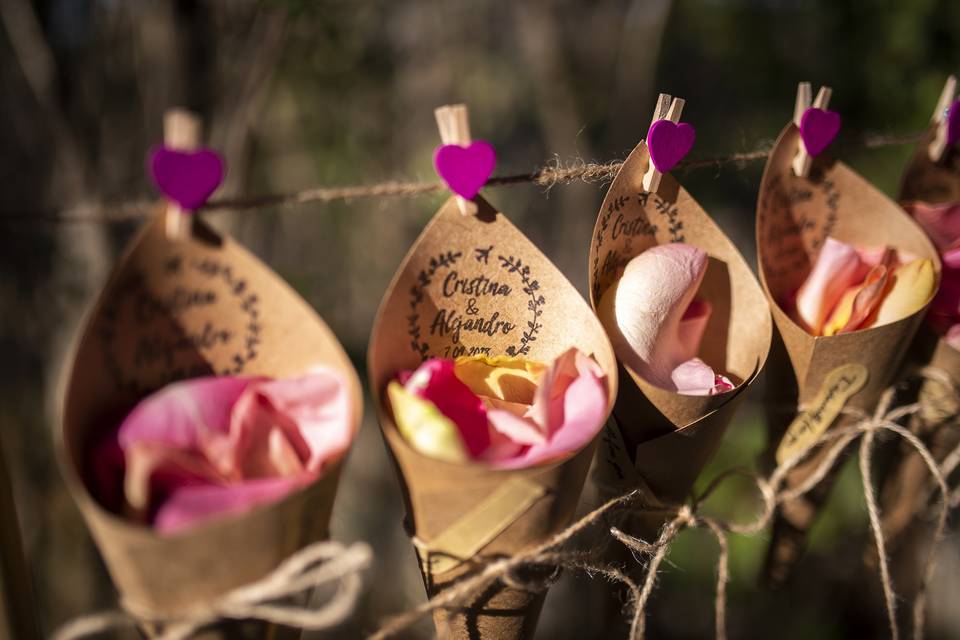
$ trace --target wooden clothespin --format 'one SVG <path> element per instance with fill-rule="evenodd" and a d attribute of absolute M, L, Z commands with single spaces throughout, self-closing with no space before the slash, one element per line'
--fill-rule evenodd
<path fill-rule="evenodd" d="M 658 98 L 657 104 L 651 122 L 651 126 L 659 120 L 667 119 L 675 124 L 679 122 L 685 102 L 682 98 L 674 98 L 670 95 L 661 93 Z M 662 177 L 662 173 L 658 171 L 651 160 L 642 182 L 643 189 L 649 193 L 655 193 L 658 189 Z"/>
<path fill-rule="evenodd" d="M 193 151 L 199 148 L 201 140 L 201 120 L 196 114 L 181 108 L 168 109 L 164 114 L 164 146 L 172 150 L 181 151 Z M 170 240 L 177 240 L 188 236 L 192 229 L 193 217 L 188 214 L 174 201 L 168 200 L 165 218 L 166 237 Z"/>
<path fill-rule="evenodd" d="M 435 116 L 443 145 L 457 145 L 467 147 L 471 142 L 471 137 L 468 112 L 466 105 L 462 104 L 440 106 L 435 111 Z M 457 203 L 461 213 L 465 215 L 475 215 L 478 210 L 476 203 L 457 195 Z"/>
<path fill-rule="evenodd" d="M 826 110 L 832 95 L 832 88 L 825 86 L 821 87 L 816 98 L 811 105 L 812 88 L 810 82 L 802 82 L 798 85 L 793 122 L 799 130 L 803 116 L 807 109 L 811 107 Z M 807 177 L 812 163 L 812 158 L 802 140 L 798 143 L 798 152 L 794 159 L 792 166 L 794 173 L 800 177 Z"/>
<path fill-rule="evenodd" d="M 952 75 L 947 79 L 931 119 L 931 122 L 937 125 L 935 135 L 928 148 L 929 159 L 933 162 L 941 162 L 948 145 L 948 110 L 955 101 L 957 89 L 957 78 Z"/>

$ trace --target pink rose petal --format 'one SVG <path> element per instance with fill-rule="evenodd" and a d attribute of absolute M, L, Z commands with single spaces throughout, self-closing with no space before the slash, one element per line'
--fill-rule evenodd
<path fill-rule="evenodd" d="M 946 339 L 948 344 L 955 349 L 960 350 L 960 322 L 950 327 L 946 334 Z"/>
<path fill-rule="evenodd" d="M 454 375 L 454 361 L 435 358 L 426 361 L 405 380 L 404 385 L 407 390 L 433 403 L 441 413 L 458 426 L 471 458 L 479 457 L 490 444 L 490 437 L 488 427 L 487 410 L 482 400 Z"/>
<path fill-rule="evenodd" d="M 683 363 L 674 369 L 671 376 L 678 393 L 689 395 L 709 395 L 715 384 L 716 375 L 711 367 L 698 358 L 694 358 Z"/>
<path fill-rule="evenodd" d="M 130 445 L 125 451 L 126 467 L 124 479 L 124 493 L 127 503 L 134 511 L 142 516 L 149 516 L 149 511 L 173 492 L 183 487 L 207 484 L 223 484 L 231 480 L 220 475 L 215 467 L 208 459 L 194 451 L 175 447 L 161 443 L 142 441 Z"/>
<path fill-rule="evenodd" d="M 911 214 L 941 252 L 948 250 L 960 240 L 960 203 L 930 204 L 922 202 L 907 203 L 903 207 Z"/>
<path fill-rule="evenodd" d="M 647 250 L 629 262 L 621 280 L 601 297 L 598 312 L 611 337 L 618 358 L 649 382 L 665 389 L 689 395 L 704 395 L 717 392 L 717 388 L 725 389 L 712 369 L 696 357 L 712 312 L 711 305 L 706 301 L 695 297 L 707 269 L 708 259 L 704 251 L 691 245 L 675 243 L 658 246 Z"/>
<path fill-rule="evenodd" d="M 173 383 L 148 397 L 135 407 L 122 423 L 118 432 L 118 442 L 124 450 L 133 443 L 145 441 L 162 443 L 183 449 L 193 449 L 199 447 L 202 439 L 211 434 L 223 435 L 228 432 L 232 407 L 246 387 L 259 379 L 226 376 L 200 378 Z"/>
<path fill-rule="evenodd" d="M 672 390 L 671 373 L 677 365 L 696 356 L 695 338 L 702 333 L 700 323 L 705 322 L 703 310 L 696 306 L 683 331 L 684 316 L 694 299 L 707 269 L 707 256 L 704 251 L 691 245 L 672 243 L 653 247 L 636 256 L 628 263 L 620 280 L 602 296 L 598 310 L 601 319 L 611 337 L 618 358 L 649 382 Z"/>
<path fill-rule="evenodd" d="M 158 510 L 154 520 L 154 526 L 160 532 L 166 534 L 174 534 L 194 525 L 218 516 L 241 513 L 255 506 L 279 500 L 293 491 L 310 482 L 314 478 L 308 474 L 293 477 L 267 478 L 247 481 L 233 486 L 204 485 L 184 487 L 174 491 Z"/>
<path fill-rule="evenodd" d="M 490 409 L 488 415 L 491 427 L 514 443 L 521 445 L 541 445 L 547 443 L 547 436 L 536 423 L 509 411 L 498 409 Z M 491 458 L 489 450 L 484 457 Z"/>
<path fill-rule="evenodd" d="M 534 444 L 515 457 L 491 461 L 492 466 L 507 469 L 523 468 L 556 459 L 585 446 L 602 428 L 607 409 L 607 394 L 603 371 L 595 361 L 575 349 L 570 349 L 558 358 L 543 375 L 534 403 L 528 415 L 550 435 L 545 444 Z"/>
<path fill-rule="evenodd" d="M 699 351 L 703 336 L 712 314 L 712 306 L 705 300 L 695 298 L 684 313 L 679 325 L 678 337 L 685 350 L 690 353 L 693 358 Z"/>
<path fill-rule="evenodd" d="M 960 268 L 960 247 L 952 247 L 942 253 L 941 257 L 944 266 L 955 269 Z"/>
<path fill-rule="evenodd" d="M 301 377 L 278 380 L 262 378 L 218 377 L 200 378 L 172 384 L 144 399 L 124 420 L 117 432 L 117 442 L 124 455 L 126 503 L 143 515 L 177 512 L 177 527 L 189 525 L 189 513 L 207 514 L 216 510 L 216 500 L 202 501 L 187 509 L 168 504 L 177 497 L 178 504 L 194 495 L 224 495 L 223 509 L 236 510 L 279 494 L 260 489 L 247 491 L 240 488 L 255 479 L 288 480 L 284 483 L 269 483 L 261 487 L 295 487 L 316 477 L 329 462 L 343 454 L 352 438 L 352 410 L 346 381 L 334 370 L 321 366 Z M 108 462 L 109 448 L 98 454 Z"/>
<path fill-rule="evenodd" d="M 716 395 L 733 389 L 734 385 L 724 376 L 715 374 L 711 367 L 698 358 L 693 358 L 676 367 L 672 373 L 672 381 L 676 386 L 677 392 L 686 395 L 702 396 L 707 395 Z"/>
<path fill-rule="evenodd" d="M 253 391 L 273 408 L 273 414 L 293 445 L 304 459 L 306 468 L 313 472 L 321 472 L 326 462 L 339 456 L 348 449 L 352 438 L 353 411 L 349 389 L 340 375 L 330 369 L 319 367 L 300 377 L 272 380 L 257 385 Z"/>

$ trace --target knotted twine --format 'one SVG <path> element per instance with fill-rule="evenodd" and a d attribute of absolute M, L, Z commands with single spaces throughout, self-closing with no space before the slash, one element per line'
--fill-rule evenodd
<path fill-rule="evenodd" d="M 310 203 L 348 202 L 360 198 L 404 198 L 442 192 L 446 189 L 440 181 L 390 181 L 376 184 L 332 186 L 317 186 L 294 192 L 212 200 L 202 207 L 201 211 L 254 211 L 270 207 L 286 209 Z M 612 182 L 622 166 L 624 161 L 588 162 L 578 159 L 565 164 L 556 157 L 544 166 L 525 173 L 492 177 L 484 186 L 494 187 L 524 184 L 532 184 L 547 191 L 557 185 L 581 182 L 590 184 Z M 155 209 L 156 200 L 145 199 L 111 204 L 82 203 L 57 211 L 0 214 L 0 221 L 29 223 L 33 222 L 57 224 L 121 222 L 149 217 Z M 679 162 L 675 171 L 710 169 L 719 170 L 728 165 L 740 171 L 749 163 L 765 160 L 773 147 L 772 141 L 763 140 L 753 149 L 712 157 L 695 158 Z M 864 134 L 853 145 L 869 149 L 914 144 L 922 138 L 923 132 L 904 134 Z"/>
<path fill-rule="evenodd" d="M 120 628 L 148 624 L 163 625 L 163 630 L 155 640 L 185 640 L 204 627 L 224 619 L 246 620 L 251 619 L 308 630 L 324 630 L 340 624 L 352 614 L 362 586 L 361 572 L 370 566 L 373 554 L 368 544 L 359 541 L 348 546 L 334 541 L 320 541 L 306 547 L 289 557 L 272 572 L 260 580 L 230 591 L 214 602 L 201 605 L 175 618 L 160 618 L 127 602 L 122 602 L 123 610 L 95 613 L 75 619 L 58 630 L 53 640 L 73 640 Z M 303 594 L 320 585 L 335 585 L 335 593 L 316 609 L 309 605 L 278 604 L 280 600 Z"/>
<path fill-rule="evenodd" d="M 658 570 L 678 535 L 686 529 L 706 528 L 715 536 L 719 547 L 715 605 L 715 640 L 726 640 L 726 586 L 729 581 L 729 557 L 728 534 L 755 535 L 770 525 L 779 505 L 805 495 L 826 477 L 848 447 L 859 438 L 859 464 L 870 525 L 879 558 L 879 571 L 891 640 L 899 640 L 899 629 L 896 620 L 896 597 L 890 573 L 885 541 L 880 524 L 880 512 L 871 478 L 873 446 L 878 432 L 889 432 L 903 439 L 919 453 L 931 474 L 941 495 L 933 539 L 924 562 L 921 581 L 913 606 L 913 638 L 919 640 L 924 635 L 926 592 L 935 570 L 935 550 L 945 534 L 951 499 L 946 479 L 953 467 L 960 463 L 960 448 L 946 458 L 941 468 L 921 440 L 897 422 L 919 412 L 922 405 L 917 402 L 893 408 L 896 387 L 884 390 L 873 414 L 847 407 L 841 412 L 858 420 L 853 425 L 829 429 L 807 448 L 779 465 L 766 478 L 752 471 L 732 470 L 722 473 L 688 504 L 662 506 L 651 503 L 645 492 L 634 490 L 609 500 L 545 542 L 526 551 L 488 563 L 479 571 L 443 591 L 416 608 L 387 621 L 369 640 L 382 640 L 394 636 L 437 610 L 457 607 L 498 580 L 510 586 L 545 589 L 548 580 L 537 584 L 520 584 L 514 577 L 518 569 L 529 567 L 570 568 L 604 576 L 627 586 L 627 611 L 632 610 L 628 639 L 641 640 L 645 637 L 646 607 L 655 586 Z M 669 518 L 654 542 L 648 542 L 624 532 L 615 526 L 609 529 L 610 535 L 633 552 L 638 561 L 649 557 L 642 585 L 638 585 L 617 566 L 602 562 L 602 553 L 562 549 L 571 539 L 615 510 L 625 508 L 632 513 L 662 514 Z M 743 523 L 730 523 L 701 514 L 700 507 L 726 479 L 736 475 L 752 479 L 762 501 L 761 511 L 753 520 Z M 828 447 L 826 455 L 804 482 L 792 489 L 784 486 L 789 473 L 820 447 Z M 926 367 L 919 376 L 950 380 L 944 372 Z M 958 391 L 951 382 L 948 387 L 954 394 Z"/>

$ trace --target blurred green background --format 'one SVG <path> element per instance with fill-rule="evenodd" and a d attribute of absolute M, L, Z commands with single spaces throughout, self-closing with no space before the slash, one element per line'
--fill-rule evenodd
<path fill-rule="evenodd" d="M 230 171 L 222 196 L 292 191 L 314 186 L 434 178 L 430 157 L 439 140 L 432 109 L 459 100 L 469 104 L 474 137 L 489 139 L 498 149 L 498 174 L 522 173 L 554 161 L 623 159 L 645 133 L 658 90 L 687 99 L 683 118 L 698 128 L 694 157 L 713 157 L 767 145 L 791 116 L 798 80 L 833 86 L 832 106 L 845 118 L 838 149 L 843 159 L 892 196 L 911 148 L 866 149 L 858 143 L 864 133 L 911 133 L 925 127 L 947 74 L 960 71 L 960 4 L 954 0 L 914 0 L 900 3 L 780 0 L 659 0 L 415 2 L 332 2 L 300 0 L 0 0 L 0 228 L 6 240 L 0 255 L 0 429 L 43 632 L 78 614 L 115 605 L 115 594 L 89 535 L 58 474 L 52 442 L 61 366 L 70 338 L 138 222 L 49 224 L 41 217 L 67 207 L 153 197 L 143 166 L 145 151 L 161 137 L 162 111 L 181 104 L 203 114 L 210 144 L 226 154 Z M 291 283 L 331 325 L 362 372 L 372 317 L 394 269 L 444 196 L 370 200 L 208 216 L 216 227 L 233 234 Z M 733 538 L 728 635 L 733 638 L 835 638 L 884 636 L 885 624 L 876 575 L 862 563 L 867 527 L 857 469 L 848 464 L 796 580 L 783 590 L 771 593 L 757 583 L 767 537 Z M 348 465 L 334 513 L 334 538 L 369 540 L 378 555 L 359 612 L 335 636 L 349 639 L 375 629 L 381 618 L 413 607 L 424 599 L 412 549 L 403 532 L 401 497 L 370 408 Z M 581 291 L 585 291 L 588 242 L 605 187 L 578 183 L 544 191 L 530 184 L 488 190 L 488 197 L 548 255 Z M 675 544 L 650 607 L 650 638 L 697 638 L 712 635 L 716 544 L 706 533 L 687 533 Z M 754 262 L 753 221 L 761 162 L 679 173 L 684 185 Z M 551 591 L 538 631 L 541 638 L 602 637 L 601 580 L 567 574 Z M 960 550 L 954 537 L 943 548 L 931 603 L 930 638 L 960 638 Z M 730 466 L 752 466 L 765 441 L 757 385 L 703 480 Z M 757 506 L 746 483 L 734 483 L 711 501 L 711 509 L 744 520 Z M 431 634 L 430 623 L 417 627 L 421 638 Z M 900 604 L 905 625 L 910 602 Z"/>

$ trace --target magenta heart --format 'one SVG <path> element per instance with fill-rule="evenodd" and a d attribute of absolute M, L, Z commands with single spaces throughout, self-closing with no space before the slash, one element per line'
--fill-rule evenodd
<path fill-rule="evenodd" d="M 691 149 L 695 141 L 695 128 L 686 122 L 677 124 L 670 121 L 661 119 L 654 122 L 648 130 L 647 139 L 647 145 L 652 163 L 659 173 L 665 173 L 671 170 Z"/>
<path fill-rule="evenodd" d="M 953 145 L 960 141 L 960 100 L 957 100 L 949 107 L 947 115 L 947 145 Z"/>
<path fill-rule="evenodd" d="M 156 186 L 166 197 L 180 205 L 184 210 L 192 211 L 201 207 L 222 182 L 225 170 L 225 163 L 218 153 L 206 148 L 191 152 L 178 151 L 161 146 L 153 148 L 149 155 L 149 170 Z"/>
<path fill-rule="evenodd" d="M 451 144 L 438 147 L 434 156 L 434 165 L 437 172 L 447 185 L 451 191 L 464 198 L 469 199 L 474 198 L 492 174 L 496 161 L 496 155 L 493 146 L 485 141 L 480 140 L 472 142 L 469 146 L 463 146 Z"/>
<path fill-rule="evenodd" d="M 818 156 L 830 145 L 840 130 L 841 120 L 839 113 L 812 107 L 806 109 L 802 115 L 800 127 L 800 135 L 808 154 L 812 156 Z"/>

